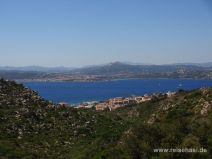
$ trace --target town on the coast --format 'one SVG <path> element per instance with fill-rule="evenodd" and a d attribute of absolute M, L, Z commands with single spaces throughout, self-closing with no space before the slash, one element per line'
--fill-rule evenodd
<path fill-rule="evenodd" d="M 85 102 L 81 103 L 78 105 L 74 106 L 74 108 L 79 109 L 86 109 L 95 108 L 95 110 L 100 111 L 104 110 L 109 109 L 110 111 L 115 109 L 132 105 L 137 104 L 144 103 L 142 102 L 150 101 L 152 99 L 153 95 L 150 95 L 146 94 L 142 96 L 137 96 L 123 97 L 119 97 L 111 98 L 107 100 L 103 101 L 97 101 Z M 166 97 L 171 97 L 175 95 L 177 93 L 175 92 L 167 91 L 169 92 L 163 94 L 168 96 Z M 65 102 L 61 102 L 60 101 L 59 106 L 64 107 L 69 105 L 69 104 Z"/>

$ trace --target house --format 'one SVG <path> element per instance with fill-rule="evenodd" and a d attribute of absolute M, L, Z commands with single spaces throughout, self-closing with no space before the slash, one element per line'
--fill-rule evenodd
<path fill-rule="evenodd" d="M 143 96 L 138 96 L 134 97 L 134 99 L 136 102 L 137 103 L 142 103 L 143 101 Z"/>
<path fill-rule="evenodd" d="M 145 93 L 142 99 L 143 102 L 151 100 L 152 98 L 150 95 L 146 94 Z"/>
<path fill-rule="evenodd" d="M 117 98 L 110 99 L 109 102 L 110 105 L 118 105 L 123 104 L 123 102 L 124 98 L 122 97 L 115 97 Z"/>
<path fill-rule="evenodd" d="M 100 103 L 95 106 L 97 111 L 104 110 L 107 108 L 108 108 L 108 103 Z"/>

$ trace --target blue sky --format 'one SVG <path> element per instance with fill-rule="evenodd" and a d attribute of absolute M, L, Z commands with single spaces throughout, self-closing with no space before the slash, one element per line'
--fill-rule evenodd
<path fill-rule="evenodd" d="M 158 64 L 188 62 L 207 62 L 212 61 L 212 3 L 208 0 L 0 0 L 0 66 L 15 66 L 38 65 L 45 66 L 71 66 L 76 67 L 88 65 L 106 63 L 115 61 Z"/>

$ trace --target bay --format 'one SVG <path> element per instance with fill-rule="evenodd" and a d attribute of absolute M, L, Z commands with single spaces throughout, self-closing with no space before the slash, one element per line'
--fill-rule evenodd
<path fill-rule="evenodd" d="M 33 81 L 27 82 L 22 82 L 25 86 L 34 90 L 40 95 L 45 98 L 55 103 L 62 102 L 66 102 L 70 104 L 78 104 L 82 102 L 93 101 L 99 101 L 104 100 L 115 97 L 125 97 L 135 95 L 139 95 L 150 94 L 154 93 L 172 91 L 176 91 L 180 89 L 189 90 L 198 88 L 203 87 L 212 87 L 212 80 L 205 80 L 183 79 L 131 79 L 129 80 L 119 80 L 109 81 L 87 82 L 37 82 Z"/>

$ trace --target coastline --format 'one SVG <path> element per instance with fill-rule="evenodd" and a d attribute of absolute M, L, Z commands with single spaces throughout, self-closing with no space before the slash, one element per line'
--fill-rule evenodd
<path fill-rule="evenodd" d="M 212 80 L 211 78 L 165 78 L 159 77 L 161 78 L 122 78 L 110 79 L 94 80 L 58 80 L 50 79 L 52 80 L 47 79 L 49 80 L 43 79 L 15 79 L 13 80 L 19 83 L 30 82 L 74 82 L 72 83 L 77 82 L 104 82 L 117 81 L 134 80 L 155 80 L 153 79 L 160 80 L 164 80 L 162 79 L 167 80 Z"/>

